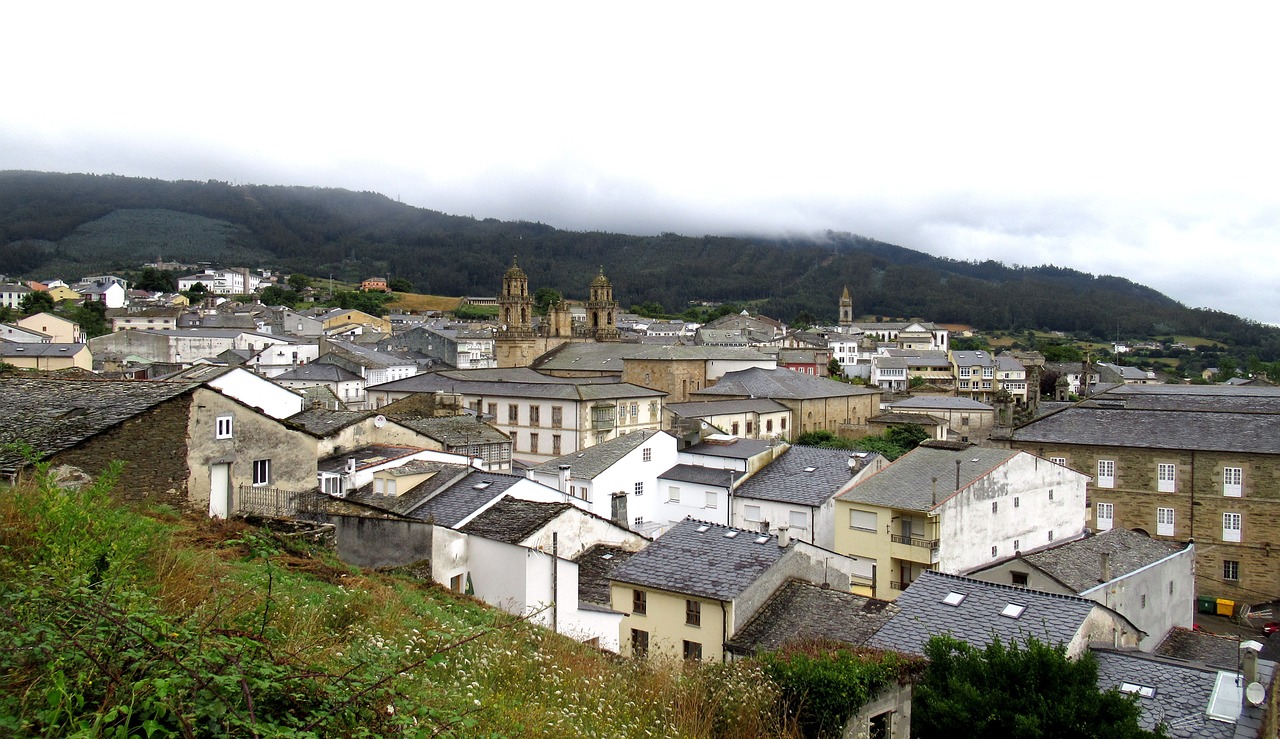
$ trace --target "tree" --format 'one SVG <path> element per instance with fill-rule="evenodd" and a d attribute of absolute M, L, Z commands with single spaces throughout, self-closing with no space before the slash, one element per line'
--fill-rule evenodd
<path fill-rule="evenodd" d="M 1218 357 L 1218 371 L 1214 378 L 1215 381 L 1221 383 L 1238 376 L 1238 365 L 1236 360 L 1232 355 L 1223 354 Z"/>
<path fill-rule="evenodd" d="M 70 312 L 69 317 L 77 323 L 86 337 L 91 338 L 104 335 L 110 331 L 105 316 L 106 307 L 103 303 L 96 301 L 90 301 L 74 307 Z"/>
<path fill-rule="evenodd" d="M 896 424 L 890 426 L 883 435 L 886 440 L 907 451 L 915 448 L 921 443 L 929 439 L 930 435 L 923 427 L 917 424 Z"/>
<path fill-rule="evenodd" d="M 1050 646 L 1031 637 L 1022 645 L 1015 642 L 1005 644 L 996 639 L 983 650 L 949 636 L 934 636 L 927 643 L 924 651 L 930 663 L 915 691 L 912 708 L 912 734 L 921 739 L 965 737 L 998 737 L 1002 739 L 1038 739 L 1044 737 L 1104 737 L 1121 739 L 1164 736 L 1163 730 L 1151 733 L 1139 727 L 1140 708 L 1134 699 L 1113 689 L 1103 692 L 1097 688 L 1097 663 L 1090 652 L 1073 661 L 1067 658 L 1064 646 Z"/>
<path fill-rule="evenodd" d="M 20 313 L 28 315 L 44 312 L 50 312 L 54 310 L 55 306 L 55 302 L 52 296 L 46 291 L 31 291 L 23 296 L 20 300 L 18 308 Z"/>
<path fill-rule="evenodd" d="M 843 375 L 843 367 L 837 359 L 833 358 L 827 364 L 828 375 L 832 377 L 839 377 Z"/>
<path fill-rule="evenodd" d="M 262 290 L 260 297 L 261 302 L 265 305 L 282 306 L 294 307 L 301 298 L 296 291 L 276 285 L 270 285 Z"/>
<path fill-rule="evenodd" d="M 134 281 L 133 288 L 153 292 L 176 292 L 176 281 L 171 271 L 162 271 L 152 267 L 145 267 L 138 278 Z"/>
<path fill-rule="evenodd" d="M 388 281 L 388 289 L 394 292 L 414 292 L 415 286 L 411 281 L 403 278 L 393 278 Z"/>
<path fill-rule="evenodd" d="M 298 292 L 312 286 L 312 280 L 308 275 L 296 272 L 289 275 L 286 281 L 289 287 Z"/>
<path fill-rule="evenodd" d="M 552 288 L 546 287 L 541 287 L 534 293 L 535 312 L 541 315 L 546 315 L 552 306 L 560 302 L 563 298 L 562 294 L 558 291 Z"/>

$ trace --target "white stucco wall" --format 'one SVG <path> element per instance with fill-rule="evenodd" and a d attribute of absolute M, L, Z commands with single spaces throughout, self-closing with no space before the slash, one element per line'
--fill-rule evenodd
<path fill-rule="evenodd" d="M 1172 627 L 1192 628 L 1194 619 L 1195 579 L 1194 570 L 1195 557 L 1193 544 L 1181 551 L 1141 569 L 1081 593 L 1085 597 L 1110 607 L 1126 617 L 1145 634 L 1138 646 L 1142 651 L 1150 651 L 1159 645 Z"/>
<path fill-rule="evenodd" d="M 236 368 L 208 382 L 209 386 L 252 407 L 259 408 L 268 415 L 274 418 L 286 418 L 302 411 L 303 399 L 301 395 L 242 368 Z"/>

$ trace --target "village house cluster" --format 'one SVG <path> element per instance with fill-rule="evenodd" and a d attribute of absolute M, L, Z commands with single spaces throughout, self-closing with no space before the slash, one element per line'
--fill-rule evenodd
<path fill-rule="evenodd" d="M 1269 686 L 1275 665 L 1271 648 L 1193 631 L 1196 610 L 1233 614 L 1280 599 L 1280 570 L 1272 560 L 1280 508 L 1280 389 L 1264 386 L 1170 385 L 1098 364 L 1052 366 L 1036 353 L 953 351 L 950 329 L 927 321 L 858 323 L 848 290 L 839 299 L 839 325 L 797 331 L 762 315 L 732 314 L 703 325 L 646 319 L 620 311 L 603 271 L 590 283 L 585 304 L 556 303 L 537 316 L 526 274 L 513 262 L 496 297 L 467 299 L 499 308 L 489 322 L 326 308 L 297 310 L 226 298 L 252 293 L 268 277 L 245 270 L 209 270 L 178 281 L 205 284 L 212 296 L 193 306 L 180 296 L 141 295 L 110 275 L 75 285 L 0 285 L 0 305 L 18 306 L 26 289 L 68 290 L 59 298 L 105 301 L 112 333 L 86 341 L 75 323 L 44 312 L 0 325 L 0 361 L 31 371 L 0 374 L 0 442 L 25 441 L 41 459 L 94 474 L 118 458 L 129 463 L 128 495 L 217 516 L 283 517 L 324 524 L 344 560 L 365 567 L 414 566 L 444 585 L 604 649 L 637 658 L 734 659 L 805 637 L 918 654 L 932 634 L 950 633 L 978 645 L 1033 636 L 1098 658 L 1101 685 L 1135 693 L 1149 723 L 1165 722 L 1172 736 L 1234 736 L 1260 725 L 1265 709 L 1246 684 Z M 796 445 L 796 436 L 817 430 L 855 438 L 909 423 L 924 428 L 929 439 L 894 462 L 877 453 Z M 872 701 L 854 720 L 857 731 L 906 736 L 910 688 L 894 689 Z M 3 446 L 0 474 L 21 476 L 28 460 Z M 1054 400 L 1040 398 L 1040 377 L 1047 367 L 1061 376 Z M 861 384 L 828 378 L 832 367 Z"/>

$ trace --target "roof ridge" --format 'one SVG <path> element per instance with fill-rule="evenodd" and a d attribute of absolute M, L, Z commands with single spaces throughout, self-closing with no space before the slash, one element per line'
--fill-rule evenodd
<path fill-rule="evenodd" d="M 1003 590 L 1014 592 L 1060 599 L 1092 605 L 1103 605 L 1095 601 L 1075 595 L 1069 595 L 1037 590 L 1009 585 L 978 580 L 974 578 L 931 570 L 925 570 L 920 574 L 961 581 L 971 584 L 997 588 Z"/>

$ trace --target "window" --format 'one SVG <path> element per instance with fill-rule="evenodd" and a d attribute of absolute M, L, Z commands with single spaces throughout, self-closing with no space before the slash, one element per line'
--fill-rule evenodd
<path fill-rule="evenodd" d="M 649 410 L 649 421 L 653 422 L 658 420 L 658 401 L 650 401 L 648 406 Z"/>
<path fill-rule="evenodd" d="M 487 403 L 487 415 L 494 418 L 496 421 L 497 415 L 497 410 L 498 406 L 497 403 Z"/>
<path fill-rule="evenodd" d="M 1174 528 L 1175 512 L 1173 508 L 1157 508 L 1157 535 L 1164 536 L 1174 536 Z"/>
<path fill-rule="evenodd" d="M 1229 497 L 1242 497 L 1242 468 L 1238 467 L 1224 467 L 1223 472 L 1223 495 Z"/>
<path fill-rule="evenodd" d="M 686 625 L 697 626 L 701 626 L 701 602 L 690 599 L 686 599 Z"/>
<path fill-rule="evenodd" d="M 1147 597 L 1145 593 L 1140 596 L 1140 608 L 1145 608 L 1147 603 Z"/>
<path fill-rule="evenodd" d="M 647 631 L 636 629 L 631 629 L 631 634 L 632 656 L 636 658 L 647 658 L 649 650 L 649 635 Z"/>
<path fill-rule="evenodd" d="M 991 555 L 992 557 L 996 557 L 998 552 L 998 547 L 994 545 L 991 548 Z"/>
<path fill-rule="evenodd" d="M 450 590 L 459 593 L 463 592 L 465 583 L 465 579 L 464 575 L 460 574 L 450 578 Z"/>
<path fill-rule="evenodd" d="M 253 485 L 258 486 L 269 484 L 271 480 L 270 471 L 270 459 L 262 459 L 252 461 Z"/>
<path fill-rule="evenodd" d="M 789 511 L 789 524 L 791 528 L 807 529 L 808 525 L 808 514 L 803 511 L 793 511 Z"/>
<path fill-rule="evenodd" d="M 747 436 L 751 436 L 753 432 L 753 421 L 748 420 L 745 427 Z"/>
<path fill-rule="evenodd" d="M 234 417 L 230 415 L 216 417 L 216 426 L 215 439 L 229 439 L 233 437 L 233 423 Z"/>
<path fill-rule="evenodd" d="M 632 402 L 630 405 L 630 412 L 632 423 L 636 423 L 638 420 L 639 411 L 639 407 L 637 402 Z"/>
<path fill-rule="evenodd" d="M 642 450 L 642 462 L 648 462 L 652 461 L 652 449 L 647 447 Z"/>
<path fill-rule="evenodd" d="M 1225 542 L 1241 542 L 1242 518 L 1242 514 L 1238 513 L 1223 513 L 1222 518 L 1222 540 Z"/>
<path fill-rule="evenodd" d="M 647 592 L 642 590 L 633 589 L 633 596 L 632 613 L 643 615 L 647 613 Z"/>
<path fill-rule="evenodd" d="M 1097 509 L 1096 522 L 1098 531 L 1105 531 L 1109 530 L 1113 527 L 1114 507 L 1112 503 L 1097 503 Z"/>
<path fill-rule="evenodd" d="M 508 404 L 508 424 L 518 424 L 519 410 L 517 404 Z"/>
<path fill-rule="evenodd" d="M 1158 463 L 1157 486 L 1158 492 L 1175 492 L 1175 465 L 1171 463 Z"/>
<path fill-rule="evenodd" d="M 540 426 L 540 406 L 534 405 L 529 408 L 529 426 Z"/>
<path fill-rule="evenodd" d="M 966 415 L 961 415 L 961 426 L 966 426 L 966 427 L 970 425 L 970 416 Z"/>
<path fill-rule="evenodd" d="M 702 647 L 701 643 L 685 640 L 683 640 L 683 658 L 686 660 L 702 660 Z"/>
<path fill-rule="evenodd" d="M 766 419 L 766 433 L 772 433 L 773 429 L 773 419 Z"/>
<path fill-rule="evenodd" d="M 643 481 L 634 483 L 634 495 L 639 496 L 644 495 L 644 485 Z"/>
<path fill-rule="evenodd" d="M 744 505 L 744 517 L 747 522 L 757 523 L 761 522 L 762 510 L 761 506 L 755 505 Z"/>
<path fill-rule="evenodd" d="M 1013 506 L 1016 508 L 1020 507 L 1020 498 L 1015 496 L 1013 500 Z"/>
<path fill-rule="evenodd" d="M 991 512 L 994 514 L 998 512 L 998 501 L 992 501 L 991 508 Z"/>
<path fill-rule="evenodd" d="M 1011 574 L 1011 584 L 1015 586 L 1026 587 L 1029 581 L 1029 574 L 1025 572 L 1012 571 Z"/>
<path fill-rule="evenodd" d="M 643 524 L 643 516 L 636 516 L 633 520 L 633 528 L 639 529 Z"/>
<path fill-rule="evenodd" d="M 1048 492 L 1048 499 L 1050 500 L 1054 500 L 1054 491 L 1055 490 L 1051 489 Z"/>
<path fill-rule="evenodd" d="M 511 440 L 511 447 L 514 452 L 518 449 L 518 432 L 513 431 L 509 433 Z"/>
<path fill-rule="evenodd" d="M 1231 560 L 1223 560 L 1223 579 L 1229 581 L 1239 581 L 1239 561 Z"/>
<path fill-rule="evenodd" d="M 532 453 L 538 453 L 539 449 L 539 434 L 535 433 L 531 433 L 529 436 L 529 451 Z"/>
<path fill-rule="evenodd" d="M 1054 539 L 1054 531 L 1049 529 L 1048 534 L 1048 541 L 1052 542 Z"/>
<path fill-rule="evenodd" d="M 667 498 L 668 502 L 680 503 L 680 487 L 671 485 L 673 486 L 668 486 L 668 496 Z"/>
<path fill-rule="evenodd" d="M 731 435 L 735 437 L 739 435 L 739 422 L 734 421 L 731 426 Z"/>
<path fill-rule="evenodd" d="M 1098 469 L 1097 486 L 1100 488 L 1114 488 L 1115 461 L 1111 460 L 1098 460 Z"/>
<path fill-rule="evenodd" d="M 850 510 L 850 528 L 864 531 L 875 532 L 877 529 L 877 514 L 874 512 L 870 512 L 855 510 Z"/>
<path fill-rule="evenodd" d="M 784 417 L 780 419 L 780 428 L 783 432 L 787 429 L 787 419 L 784 415 Z"/>
<path fill-rule="evenodd" d="M 552 454 L 558 456 L 562 453 L 562 443 L 560 434 L 553 434 L 552 439 Z"/>
<path fill-rule="evenodd" d="M 1020 540 L 1015 539 L 1013 543 L 1013 548 L 1015 552 L 1016 553 L 1020 552 Z"/>
<path fill-rule="evenodd" d="M 711 491 L 707 491 L 705 499 L 705 508 L 718 508 L 718 497 L 716 493 Z"/>
<path fill-rule="evenodd" d="M 562 428 L 563 420 L 563 406 L 551 406 L 551 428 Z"/>
<path fill-rule="evenodd" d="M 870 718 L 867 735 L 869 739 L 889 739 L 892 735 L 892 711 L 876 714 Z"/>

